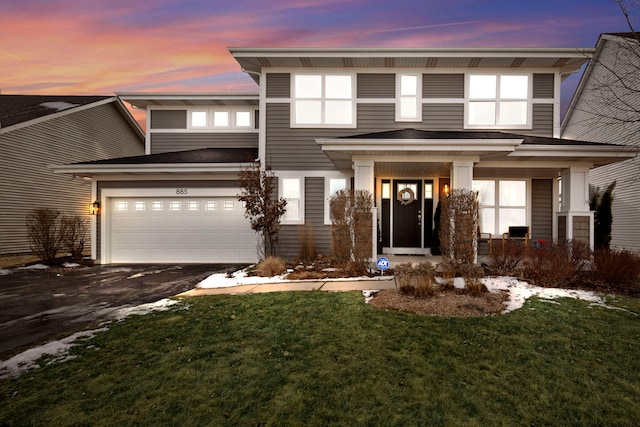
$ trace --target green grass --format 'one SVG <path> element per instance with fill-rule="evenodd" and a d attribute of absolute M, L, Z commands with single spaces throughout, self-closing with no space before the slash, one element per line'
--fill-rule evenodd
<path fill-rule="evenodd" d="M 473 318 L 424 317 L 385 311 L 365 305 L 359 293 L 300 292 L 231 296 L 188 298 L 174 310 L 129 318 L 72 350 L 75 359 L 26 372 L 18 379 L 0 380 L 0 425 L 58 425 L 179 426 L 332 425 L 634 425 L 640 418 L 640 317 L 627 312 L 590 306 L 585 302 L 563 298 L 558 305 L 534 299 L 517 311 L 504 316 Z M 609 303 L 640 314 L 640 300 L 620 297 Z"/>

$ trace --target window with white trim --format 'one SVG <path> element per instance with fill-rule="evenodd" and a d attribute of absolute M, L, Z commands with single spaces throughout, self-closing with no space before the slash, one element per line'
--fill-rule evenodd
<path fill-rule="evenodd" d="M 347 178 L 343 177 L 337 178 L 325 178 L 324 182 L 325 184 L 325 194 L 324 217 L 324 223 L 328 225 L 332 224 L 332 217 L 331 213 L 330 204 L 331 198 L 335 196 L 338 191 L 347 189 Z"/>
<path fill-rule="evenodd" d="M 208 126 L 208 110 L 191 110 L 189 113 L 189 128 L 200 129 L 206 129 Z"/>
<path fill-rule="evenodd" d="M 421 86 L 420 75 L 416 74 L 397 74 L 396 83 L 396 121 L 421 121 L 421 105 L 420 100 Z"/>
<path fill-rule="evenodd" d="M 531 96 L 529 75 L 508 75 L 470 74 L 467 79 L 466 128 L 530 128 Z"/>
<path fill-rule="evenodd" d="M 508 226 L 522 226 L 527 225 L 527 181 L 523 180 L 473 180 L 472 187 L 474 191 L 478 192 L 480 209 L 479 215 L 480 229 L 481 233 L 490 233 L 494 235 L 500 235 L 508 231 Z"/>
<path fill-rule="evenodd" d="M 206 108 L 190 109 L 188 112 L 188 129 L 193 130 L 222 131 L 241 129 L 254 129 L 254 109 L 245 107 L 217 107 L 215 108 Z"/>
<path fill-rule="evenodd" d="M 281 178 L 277 181 L 279 182 L 279 195 L 287 201 L 284 214 L 281 219 L 281 224 L 304 224 L 304 205 L 303 207 L 304 193 L 303 187 L 304 183 L 304 178 Z"/>
<path fill-rule="evenodd" d="M 354 76 L 350 74 L 295 74 L 293 78 L 292 89 L 293 96 L 291 126 L 306 127 L 353 127 L 355 123 L 355 103 Z"/>

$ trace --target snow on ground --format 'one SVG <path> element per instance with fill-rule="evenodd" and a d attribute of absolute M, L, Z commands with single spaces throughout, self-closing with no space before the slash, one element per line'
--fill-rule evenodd
<path fill-rule="evenodd" d="M 144 315 L 149 313 L 153 311 L 165 311 L 170 309 L 174 305 L 179 303 L 179 301 L 165 298 L 161 300 L 154 302 L 131 307 L 122 308 L 116 311 L 112 315 L 113 319 L 119 321 L 131 315 Z"/>

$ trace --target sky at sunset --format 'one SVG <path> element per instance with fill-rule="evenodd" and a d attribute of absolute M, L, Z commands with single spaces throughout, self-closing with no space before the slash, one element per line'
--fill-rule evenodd
<path fill-rule="evenodd" d="M 117 92 L 254 92 L 257 88 L 228 52 L 229 47 L 594 47 L 600 33 L 630 31 L 617 4 L 611 0 L 296 0 L 145 0 L 0 0 L 0 90 L 2 94 L 93 95 L 110 95 Z M 563 86 L 563 103 L 567 103 L 577 79 L 575 75 Z M 632 4 L 633 19 L 637 18 L 640 5 L 634 0 Z"/>

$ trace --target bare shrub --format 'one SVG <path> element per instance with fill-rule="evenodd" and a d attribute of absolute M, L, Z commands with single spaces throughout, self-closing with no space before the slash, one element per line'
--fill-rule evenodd
<path fill-rule="evenodd" d="M 414 267 L 411 263 L 401 264 L 394 269 L 394 275 L 398 283 L 398 287 L 401 293 L 407 295 L 412 295 L 418 297 L 427 297 L 435 294 L 436 286 L 435 288 L 436 281 L 435 280 L 436 270 L 429 262 L 423 262 Z"/>
<path fill-rule="evenodd" d="M 268 256 L 257 265 L 255 270 L 257 275 L 261 277 L 270 277 L 282 274 L 286 271 L 286 264 L 281 258 L 273 256 Z"/>
<path fill-rule="evenodd" d="M 408 263 L 398 264 L 394 269 L 394 277 L 399 291 L 403 294 L 409 295 L 413 295 L 415 290 L 412 283 L 413 269 L 412 263 Z"/>
<path fill-rule="evenodd" d="M 331 198 L 330 207 L 332 214 L 332 238 L 333 256 L 340 263 L 347 266 L 348 270 L 355 274 L 363 274 L 367 272 L 367 265 L 372 253 L 372 222 L 371 209 L 373 202 L 372 196 L 369 192 L 362 190 L 349 191 L 341 190 Z"/>
<path fill-rule="evenodd" d="M 304 261 L 313 261 L 317 256 L 316 242 L 314 233 L 312 225 L 304 225 L 298 227 L 298 235 L 300 243 L 300 259 Z"/>
<path fill-rule="evenodd" d="M 83 254 L 85 244 L 88 232 L 88 223 L 87 219 L 77 214 L 69 216 L 63 216 L 61 222 L 61 239 L 64 246 L 69 252 L 72 257 L 76 259 L 81 259 Z"/>
<path fill-rule="evenodd" d="M 589 247 L 586 243 L 578 241 L 570 241 L 560 244 L 546 245 L 542 247 L 530 250 L 523 266 L 522 274 L 527 280 L 531 281 L 540 286 L 546 286 L 550 287 L 565 286 L 571 284 L 576 280 L 579 273 L 588 269 L 591 262 L 591 252 Z"/>
<path fill-rule="evenodd" d="M 456 267 L 455 263 L 449 260 L 439 264 L 437 269 L 442 279 L 441 287 L 446 290 L 450 290 L 454 288 L 454 280 L 456 276 Z"/>
<path fill-rule="evenodd" d="M 452 191 L 450 195 L 442 200 L 442 213 L 440 227 L 440 243 L 443 255 L 459 264 L 471 264 L 475 262 L 477 247 L 477 238 L 479 207 L 478 194 L 470 190 L 457 189 Z"/>
<path fill-rule="evenodd" d="M 481 282 L 479 278 L 471 276 L 464 276 L 465 285 L 465 289 L 468 294 L 472 296 L 479 296 L 488 291 L 487 287 Z"/>
<path fill-rule="evenodd" d="M 640 256 L 637 254 L 628 250 L 612 250 L 603 248 L 595 251 L 594 256 L 594 269 L 593 273 L 596 279 L 609 285 L 617 289 L 634 293 L 640 292 Z"/>
<path fill-rule="evenodd" d="M 26 223 L 29 243 L 32 253 L 40 258 L 43 262 L 50 262 L 54 260 L 62 245 L 61 221 L 59 219 L 61 212 L 57 210 L 48 208 L 40 208 L 31 211 L 26 218 Z"/>
<path fill-rule="evenodd" d="M 500 275 L 515 276 L 519 275 L 521 262 L 525 252 L 525 247 L 522 242 L 510 240 L 504 240 L 501 245 L 500 242 L 496 242 L 493 246 L 489 256 L 488 268 L 491 273 Z"/>

